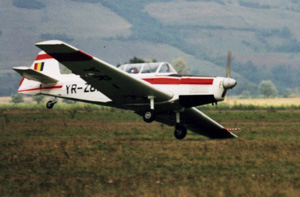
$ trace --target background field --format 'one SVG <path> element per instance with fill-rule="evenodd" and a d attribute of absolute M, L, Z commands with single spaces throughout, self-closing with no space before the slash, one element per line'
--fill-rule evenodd
<path fill-rule="evenodd" d="M 62 109 L 57 106 L 54 110 L 42 109 L 42 106 L 31 109 L 11 108 L 1 106 L 0 111 L 0 192 L 2 196 L 28 195 L 39 196 L 69 195 L 124 196 L 300 196 L 300 190 L 300 146 L 299 142 L 300 138 L 300 110 L 276 110 L 278 109 L 244 111 L 240 110 L 220 110 L 216 109 L 203 111 L 226 127 L 237 127 L 241 129 L 235 132 L 240 138 L 232 140 L 210 140 L 204 137 L 191 133 L 182 141 L 173 138 L 173 128 L 156 123 L 147 124 L 132 112 L 109 109 L 109 111 L 97 110 L 87 106 L 79 108 Z"/>
<path fill-rule="evenodd" d="M 300 106 L 300 98 L 270 98 L 248 99 L 242 99 L 226 98 L 225 103 L 226 104 L 231 106 L 238 105 L 245 105 L 264 106 L 273 106 L 277 107 L 284 106 L 282 107 L 295 106 Z"/>
<path fill-rule="evenodd" d="M 245 105 L 264 106 L 273 106 L 277 107 L 284 106 L 288 107 L 291 106 L 300 106 L 300 97 L 296 98 L 270 98 L 244 99 L 234 98 L 226 97 L 225 101 L 220 103 L 221 104 L 230 106 L 239 105 Z M 11 103 L 11 97 L 0 97 L 0 104 L 7 104 Z M 27 103 L 35 103 L 35 101 L 33 101 L 32 97 L 24 97 L 24 102 Z M 45 101 L 48 99 L 46 98 L 43 100 Z M 60 100 L 59 100 L 60 102 L 62 101 Z"/>

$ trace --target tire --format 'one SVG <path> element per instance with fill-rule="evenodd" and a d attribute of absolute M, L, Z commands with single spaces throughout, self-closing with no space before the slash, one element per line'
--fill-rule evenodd
<path fill-rule="evenodd" d="M 176 124 L 175 128 L 174 135 L 176 139 L 180 140 L 185 138 L 187 134 L 187 130 L 183 125 L 177 124 Z"/>
<path fill-rule="evenodd" d="M 52 109 L 55 103 L 51 102 L 53 101 L 48 101 L 46 105 L 47 109 Z"/>
<path fill-rule="evenodd" d="M 155 119 L 155 114 L 154 110 L 149 110 L 148 112 L 147 110 L 143 116 L 144 121 L 148 123 L 150 123 L 154 121 Z"/>

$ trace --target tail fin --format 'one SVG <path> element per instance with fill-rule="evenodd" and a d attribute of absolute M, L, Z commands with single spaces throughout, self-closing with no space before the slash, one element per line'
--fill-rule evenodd
<path fill-rule="evenodd" d="M 40 72 L 50 77 L 54 78 L 60 75 L 61 75 L 58 61 L 54 59 L 54 58 L 47 54 L 43 51 L 41 51 L 37 56 L 32 65 L 31 68 L 36 71 Z"/>
<path fill-rule="evenodd" d="M 30 68 L 26 67 L 18 67 L 12 68 L 18 73 L 23 76 L 23 77 L 19 85 L 18 93 L 30 94 L 34 95 L 40 93 L 42 85 L 49 84 L 54 84 L 58 81 L 56 78 L 61 75 L 60 71 L 59 62 L 54 59 L 54 58 L 42 51 L 37 55 L 37 56 Z"/>

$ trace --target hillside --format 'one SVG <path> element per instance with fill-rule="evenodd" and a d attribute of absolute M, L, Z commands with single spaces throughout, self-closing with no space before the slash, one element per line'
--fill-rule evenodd
<path fill-rule="evenodd" d="M 5 0 L 0 2 L 0 72 L 7 72 L 12 66 L 25 65 L 30 65 L 39 50 L 33 44 L 42 40 L 53 39 L 61 39 L 113 64 L 124 63 L 134 56 L 146 59 L 154 59 L 171 62 L 178 57 L 185 57 L 194 74 L 207 75 L 225 75 L 226 54 L 228 49 L 233 50 L 232 76 L 238 79 L 238 86 L 231 94 L 239 94 L 244 90 L 249 90 L 256 95 L 257 85 L 263 80 L 272 80 L 282 94 L 292 91 L 300 86 L 300 27 L 297 23 L 300 19 L 300 0 L 288 0 L 284 2 L 277 0 L 181 0 L 150 0 L 146 1 L 134 0 L 123 1 L 119 0 L 112 1 L 106 0 L 72 0 L 52 1 L 32 0 L 28 1 L 14 0 Z M 13 84 L 16 77 L 9 77 L 14 79 Z"/>

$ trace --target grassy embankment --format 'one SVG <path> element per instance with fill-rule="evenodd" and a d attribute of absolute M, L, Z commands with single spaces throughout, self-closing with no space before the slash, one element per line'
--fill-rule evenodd
<path fill-rule="evenodd" d="M 2 105 L 0 109 L 0 192 L 1 196 L 32 195 L 40 195 L 44 196 L 63 195 L 133 196 L 300 196 L 300 176 L 299 172 L 300 164 L 300 111 L 291 109 L 281 110 L 275 108 L 246 111 L 242 110 L 230 110 L 204 109 L 205 113 L 227 127 L 238 127 L 242 129 L 235 132 L 240 138 L 232 140 L 210 140 L 204 137 L 191 133 L 181 142 L 173 138 L 173 128 L 155 123 L 147 124 L 132 112 L 115 110 L 106 111 L 86 105 L 73 108 L 69 106 L 57 105 L 54 110 L 46 110 L 43 105 L 39 105 L 35 108 L 23 107 L 10 107 Z"/>

